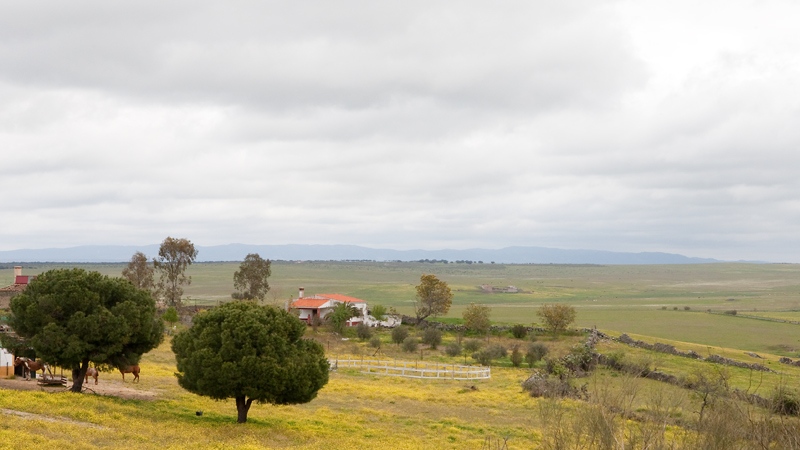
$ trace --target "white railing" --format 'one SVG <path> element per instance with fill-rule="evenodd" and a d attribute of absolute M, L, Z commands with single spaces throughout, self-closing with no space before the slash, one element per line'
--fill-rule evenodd
<path fill-rule="evenodd" d="M 486 379 L 491 379 L 491 369 L 487 367 L 466 366 L 450 364 L 417 362 L 391 360 L 355 359 L 349 357 L 330 359 L 332 371 L 338 368 L 360 368 L 362 373 L 367 373 L 379 375 L 397 376 L 414 378 L 463 380 Z"/>

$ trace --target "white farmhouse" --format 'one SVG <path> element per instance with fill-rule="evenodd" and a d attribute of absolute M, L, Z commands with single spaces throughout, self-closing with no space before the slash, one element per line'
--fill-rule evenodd
<path fill-rule="evenodd" d="M 376 326 L 380 325 L 389 327 L 396 326 L 394 318 L 388 318 L 384 321 L 379 321 L 368 314 L 368 305 L 364 300 L 339 294 L 318 294 L 311 296 L 305 296 L 304 288 L 301 287 L 299 291 L 299 298 L 291 304 L 291 309 L 297 310 L 299 314 L 299 318 L 310 325 L 315 316 L 322 320 L 331 312 L 337 304 L 348 303 L 355 307 L 360 312 L 359 316 L 351 318 L 346 324 L 346 326 L 354 326 L 362 322 L 370 326 Z"/>

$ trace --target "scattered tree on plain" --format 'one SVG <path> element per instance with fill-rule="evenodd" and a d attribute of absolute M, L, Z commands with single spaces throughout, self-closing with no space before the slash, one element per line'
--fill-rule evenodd
<path fill-rule="evenodd" d="M 128 264 L 122 271 L 122 276 L 132 282 L 135 287 L 148 291 L 151 295 L 155 294 L 154 267 L 149 262 L 146 256 L 141 252 L 136 251 Z"/>
<path fill-rule="evenodd" d="M 577 314 L 575 308 L 571 306 L 562 304 L 543 304 L 537 312 L 537 315 L 544 320 L 546 327 L 550 329 L 554 336 L 563 331 L 575 320 Z"/>
<path fill-rule="evenodd" d="M 271 261 L 262 259 L 258 253 L 248 254 L 237 270 L 234 274 L 234 288 L 237 290 L 231 295 L 234 299 L 263 301 L 267 293 L 270 289 L 267 278 L 271 275 Z"/>
<path fill-rule="evenodd" d="M 48 363 L 71 369 L 73 384 L 71 391 L 80 393 L 90 362 L 97 366 L 126 367 L 137 364 L 141 355 L 156 347 L 163 338 L 164 325 L 156 316 L 155 301 L 147 291 L 137 288 L 123 278 L 110 278 L 97 272 L 88 272 L 82 269 L 60 269 L 45 272 L 29 284 L 25 291 L 11 299 L 9 323 L 16 333 L 35 349 L 37 356 Z"/>
<path fill-rule="evenodd" d="M 439 280 L 435 275 L 429 274 L 423 274 L 420 279 L 420 283 L 416 288 L 417 294 L 414 303 L 417 323 L 421 323 L 426 317 L 433 316 L 443 315 L 448 312 L 452 302 L 453 295 L 446 282 Z"/>
<path fill-rule="evenodd" d="M 182 285 L 187 285 L 191 284 L 191 278 L 185 275 L 186 268 L 193 263 L 198 253 L 193 244 L 188 240 L 183 238 L 179 239 L 168 237 L 162 243 L 159 250 L 159 256 L 154 261 L 154 266 L 160 273 L 159 289 L 164 295 L 168 305 L 179 307 L 181 306 L 181 297 L 183 293 Z"/>
<path fill-rule="evenodd" d="M 191 392 L 218 400 L 233 398 L 237 401 L 238 423 L 245 423 L 252 402 L 278 404 L 296 404 L 310 402 L 328 381 L 329 364 L 320 343 L 302 337 L 307 325 L 286 311 L 270 306 L 259 306 L 253 302 L 229 302 L 195 316 L 192 327 L 177 334 L 171 345 L 176 356 L 178 384 Z"/>
<path fill-rule="evenodd" d="M 472 303 L 462 313 L 466 328 L 482 333 L 488 332 L 491 324 L 490 319 L 491 308 L 485 305 Z"/>

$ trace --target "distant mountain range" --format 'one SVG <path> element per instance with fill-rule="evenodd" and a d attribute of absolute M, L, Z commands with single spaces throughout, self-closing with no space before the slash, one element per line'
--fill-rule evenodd
<path fill-rule="evenodd" d="M 197 262 L 224 261 L 242 261 L 248 253 L 257 253 L 263 257 L 273 260 L 362 260 L 389 261 L 445 260 L 452 261 L 465 260 L 501 263 L 637 265 L 644 264 L 688 264 L 725 262 L 717 259 L 688 257 L 683 255 L 657 252 L 632 253 L 589 250 L 569 250 L 540 247 L 508 247 L 500 249 L 432 250 L 405 250 L 377 249 L 351 245 L 261 245 L 229 244 L 216 246 L 196 246 L 198 253 Z M 88 263 L 107 262 L 127 262 L 136 251 L 141 251 L 150 258 L 157 256 L 159 244 L 139 246 L 82 246 L 67 248 L 31 249 L 0 251 L 0 262 L 84 262 Z"/>

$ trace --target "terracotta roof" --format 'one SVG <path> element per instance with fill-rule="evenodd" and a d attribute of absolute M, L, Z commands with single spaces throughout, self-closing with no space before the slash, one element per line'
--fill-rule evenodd
<path fill-rule="evenodd" d="M 25 290 L 27 286 L 27 284 L 13 284 L 2 288 L 0 288 L 0 291 L 5 292 L 21 292 Z"/>
<path fill-rule="evenodd" d="M 329 299 L 325 298 L 324 299 L 306 298 L 300 298 L 292 304 L 292 307 L 301 308 L 317 308 L 329 302 Z"/>
<path fill-rule="evenodd" d="M 336 294 L 319 294 L 318 297 L 323 297 L 336 300 L 342 302 L 361 303 L 365 303 L 365 301 L 357 298 Z"/>

